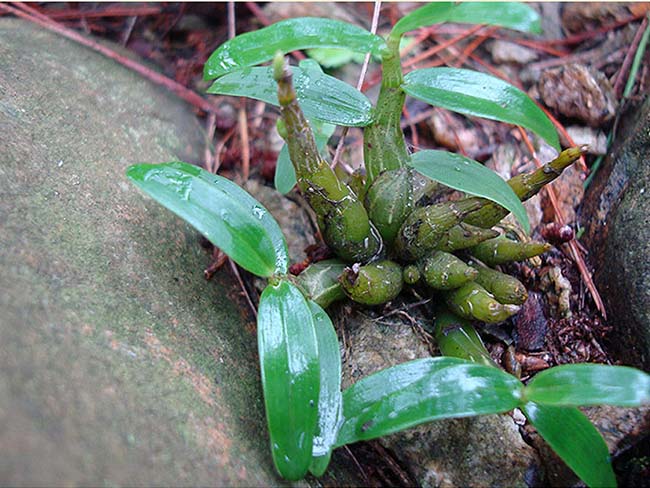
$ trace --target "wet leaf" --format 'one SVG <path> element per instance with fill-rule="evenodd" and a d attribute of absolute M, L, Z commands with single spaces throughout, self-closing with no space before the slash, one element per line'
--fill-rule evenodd
<path fill-rule="evenodd" d="M 640 370 L 629 367 L 619 366 L 610 366 L 598 364 L 572 364 L 554 367 L 541 372 L 535 376 L 525 388 L 525 397 L 529 400 L 540 404 L 549 405 L 581 406 L 603 404 L 626 407 L 632 407 L 650 403 L 650 375 Z"/>
<path fill-rule="evenodd" d="M 297 98 L 305 114 L 309 118 L 335 125 L 350 126 L 366 126 L 372 121 L 371 104 L 367 97 L 350 85 L 322 72 L 318 63 L 313 60 L 306 60 L 300 63 L 300 67 L 291 67 Z M 271 67 L 253 67 L 234 72 L 217 79 L 207 91 L 207 93 L 247 97 L 263 101 L 275 106 L 279 106 L 277 95 L 277 84 L 274 79 Z"/>
<path fill-rule="evenodd" d="M 284 54 L 298 50 L 313 48 L 344 48 L 357 52 L 379 54 L 386 42 L 380 37 L 360 27 L 344 22 L 327 18 L 305 17 L 281 21 L 267 27 L 240 35 L 226 42 L 213 52 L 204 66 L 204 80 L 210 80 L 239 69 L 256 65 L 271 60 L 279 50 Z"/>
<path fill-rule="evenodd" d="M 539 15 L 529 6 L 521 3 L 507 2 L 464 2 L 460 3 L 448 2 L 432 2 L 413 11 L 398 21 L 393 28 L 390 36 L 397 36 L 420 27 L 447 22 L 495 25 L 526 32 L 541 33 L 541 26 Z"/>
<path fill-rule="evenodd" d="M 445 67 L 415 70 L 405 75 L 405 81 L 402 87 L 406 94 L 435 106 L 445 108 L 460 113 L 523 126 L 535 133 L 556 149 L 560 150 L 558 135 L 552 123 L 539 107 L 522 91 L 498 78 L 476 71 Z"/>
<path fill-rule="evenodd" d="M 468 321 L 457 316 L 445 310 L 439 310 L 436 315 L 434 335 L 437 343 L 443 355 L 464 359 L 487 366 L 498 367 L 492 359 L 490 355 L 473 325 Z"/>
<path fill-rule="evenodd" d="M 320 377 L 319 351 L 312 310 L 300 291 L 287 280 L 266 287 L 261 296 L 258 313 L 258 343 L 263 391 L 273 459 L 278 472 L 285 478 L 291 480 L 301 479 L 307 472 L 312 459 L 313 438 L 317 430 Z"/>
<path fill-rule="evenodd" d="M 308 301 L 314 321 L 318 345 L 318 350 L 320 362 L 320 391 L 318 403 L 318 423 L 313 442 L 313 458 L 309 470 L 315 476 L 321 476 L 327 468 L 342 420 L 341 365 L 341 356 L 337 334 L 330 319 L 325 311 L 314 302 Z"/>
<path fill-rule="evenodd" d="M 326 307 L 335 301 L 346 298 L 338 279 L 348 265 L 344 262 L 337 259 L 328 259 L 310 264 L 298 277 L 298 283 L 308 297 L 322 307 Z"/>
<path fill-rule="evenodd" d="M 363 63 L 365 56 L 363 53 L 358 53 L 346 48 L 316 48 L 307 50 L 307 55 L 319 63 L 323 68 L 338 68 L 351 62 L 359 64 Z"/>
<path fill-rule="evenodd" d="M 288 266 L 288 254 L 286 242 L 278 224 L 267 210 L 251 196 L 237 185 L 222 177 L 210 173 L 196 166 L 181 162 L 173 162 L 161 164 L 140 164 L 129 167 L 126 174 L 134 184 L 158 202 L 191 224 L 210 241 L 243 268 L 259 276 L 268 277 L 276 273 L 286 274 Z"/>
<path fill-rule="evenodd" d="M 425 176 L 457 190 L 470 194 L 486 198 L 497 203 L 513 213 L 526 232 L 530 232 L 530 226 L 525 208 L 511 187 L 495 172 L 475 161 L 459 154 L 437 150 L 425 150 L 412 154 L 409 165 Z"/>
<path fill-rule="evenodd" d="M 562 407 L 537 404 L 533 402 L 527 402 L 521 408 L 528 419 L 542 437 L 569 467 L 590 487 L 616 487 L 616 479 L 611 466 L 609 452 L 604 440 L 598 431 L 581 411 L 574 407 Z"/>
<path fill-rule="evenodd" d="M 516 408 L 520 397 L 521 383 L 514 377 L 496 368 L 469 362 L 456 358 L 438 357 L 417 360 L 391 367 L 362 379 L 343 392 L 344 420 L 337 442 L 337 446 L 378 437 L 427 422 L 435 420 L 504 412 Z"/>

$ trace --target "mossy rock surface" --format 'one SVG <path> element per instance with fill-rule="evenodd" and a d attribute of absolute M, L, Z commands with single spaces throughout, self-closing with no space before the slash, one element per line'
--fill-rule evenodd
<path fill-rule="evenodd" d="M 631 103 L 621 117 L 613 146 L 587 193 L 582 212 L 582 219 L 586 229 L 585 238 L 590 250 L 590 258 L 596 270 L 595 279 L 606 303 L 609 322 L 614 328 L 608 344 L 616 358 L 627 364 L 650 371 L 650 163 L 650 96 L 646 95 L 644 99 Z"/>
<path fill-rule="evenodd" d="M 238 286 L 226 270 L 206 283 L 202 271 L 209 263 L 209 255 L 200 247 L 198 233 L 130 185 L 124 175 L 127 166 L 137 162 L 198 161 L 205 147 L 201 126 L 188 106 L 138 75 L 85 48 L 19 20 L 3 18 L 0 22 L 0 292 L 0 485 L 234 485 L 257 486 L 282 484 L 272 465 L 263 410 L 254 321 L 241 304 Z M 334 468 L 327 484 L 354 484 L 357 480 L 344 469 Z"/>

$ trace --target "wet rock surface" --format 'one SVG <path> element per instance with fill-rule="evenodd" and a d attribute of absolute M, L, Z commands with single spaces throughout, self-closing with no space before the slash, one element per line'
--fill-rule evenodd
<path fill-rule="evenodd" d="M 650 407 L 636 408 L 623 408 L 607 406 L 599 406 L 582 409 L 585 414 L 601 433 L 609 449 L 614 470 L 621 486 L 644 486 L 647 481 L 647 475 L 632 473 L 624 458 L 628 452 L 639 448 L 643 444 L 648 442 L 648 433 L 650 429 Z M 579 479 L 528 424 L 524 429 L 527 440 L 535 447 L 541 457 L 546 468 L 547 481 L 552 487 L 584 486 Z"/>
<path fill-rule="evenodd" d="M 646 97 L 644 101 L 635 107 L 631 107 L 622 114 L 616 142 L 587 192 L 582 211 L 583 224 L 586 228 L 584 240 L 590 249 L 590 259 L 596 269 L 595 280 L 606 303 L 609 320 L 614 329 L 609 344 L 615 356 L 625 363 L 650 370 L 650 166 L 648 162 L 650 143 L 650 98 Z"/>
<path fill-rule="evenodd" d="M 0 265 L 0 485 L 110 485 L 172 485 L 263 486 L 283 484 L 274 472 L 268 444 L 259 376 L 254 323 L 239 300 L 239 288 L 225 270 L 206 283 L 202 272 L 210 260 L 195 231 L 130 185 L 123 174 L 128 164 L 183 159 L 196 163 L 204 149 L 201 126 L 184 103 L 112 61 L 48 32 L 18 20 L 1 18 L 0 29 Z M 323 482 L 332 485 L 360 484 L 355 469 L 345 470 L 346 459 L 338 454 Z"/>
<path fill-rule="evenodd" d="M 420 486 L 429 487 L 478 486 L 524 486 L 537 483 L 542 475 L 541 464 L 534 449 L 524 442 L 513 419 L 508 415 L 490 415 L 480 417 L 433 422 L 379 439 L 380 443 L 391 452 L 409 474 Z M 342 306 L 336 320 L 344 350 L 343 375 L 343 388 L 347 387 L 362 377 L 393 365 L 430 355 L 430 350 L 426 342 L 426 330 L 417 328 L 405 315 L 393 314 L 387 315 L 378 310 L 355 312 Z M 428 320 L 416 310 L 409 310 L 407 314 L 421 324 L 427 324 Z"/>

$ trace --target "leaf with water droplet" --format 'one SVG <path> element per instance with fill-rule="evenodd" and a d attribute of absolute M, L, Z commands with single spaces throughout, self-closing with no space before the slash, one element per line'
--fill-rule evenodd
<path fill-rule="evenodd" d="M 515 2 L 434 2 L 414 10 L 400 19 L 393 28 L 390 36 L 396 36 L 421 27 L 445 22 L 479 24 L 496 25 L 526 32 L 541 33 L 541 24 L 539 16 L 536 11 L 527 5 Z"/>
<path fill-rule="evenodd" d="M 372 120 L 372 105 L 366 96 L 347 83 L 323 73 L 317 63 L 312 60 L 306 60 L 298 67 L 291 67 L 296 95 L 303 111 L 308 118 L 336 125 L 360 127 L 368 125 Z M 271 67 L 256 67 L 230 73 L 216 80 L 207 91 L 209 93 L 253 98 L 278 107 L 277 84 L 274 79 Z"/>
<path fill-rule="evenodd" d="M 342 410 L 341 377 L 341 358 L 337 334 L 330 319 L 325 311 L 313 301 L 308 302 L 314 320 L 318 346 L 320 365 L 320 390 L 318 404 L 318 426 L 314 435 L 313 450 L 313 458 L 309 470 L 315 476 L 321 476 L 327 468 L 339 429 L 343 421 Z"/>
<path fill-rule="evenodd" d="M 359 441 L 372 439 L 427 422 L 447 418 L 454 418 L 509 411 L 518 405 L 523 384 L 516 378 L 496 368 L 449 357 L 436 357 L 416 360 L 385 369 L 362 379 L 343 392 L 344 423 L 339 432 L 337 446 Z"/>
<path fill-rule="evenodd" d="M 495 202 L 513 213 L 526 232 L 530 232 L 530 226 L 525 208 L 511 187 L 498 174 L 481 164 L 471 159 L 461 155 L 445 151 L 433 150 L 425 150 L 412 154 L 409 165 L 425 176 L 457 190 L 470 194 L 486 198 Z"/>
<path fill-rule="evenodd" d="M 530 383 L 526 386 L 525 393 L 526 398 L 540 404 L 569 406 L 610 405 L 628 407 L 635 407 L 650 403 L 650 375 L 638 369 L 622 366 L 611 366 L 599 364 L 573 364 L 557 366 L 548 369 L 536 375 Z"/>
<path fill-rule="evenodd" d="M 498 78 L 472 70 L 449 68 L 427 68 L 413 71 L 405 75 L 402 87 L 407 94 L 434 106 L 445 108 L 462 114 L 481 117 L 522 126 L 535 133 L 559 151 L 560 147 L 557 133 L 551 121 L 537 105 L 521 90 Z"/>
<path fill-rule="evenodd" d="M 192 225 L 209 240 L 242 267 L 259 276 L 268 277 L 276 273 L 286 274 L 288 267 L 288 254 L 286 242 L 278 224 L 263 206 L 237 185 L 222 177 L 210 173 L 196 166 L 181 162 L 159 164 L 142 164 L 131 166 L 127 171 L 127 175 L 132 182 L 161 204 L 175 213 Z"/>
<path fill-rule="evenodd" d="M 564 407 L 547 405 L 531 402 L 527 402 L 520 407 L 525 415 L 541 436 L 552 448 L 555 452 L 588 486 L 597 487 L 615 487 L 617 483 L 610 461 L 609 450 L 603 438 L 584 413 L 574 407 Z"/>
<path fill-rule="evenodd" d="M 345 48 L 355 52 L 379 54 L 386 42 L 380 37 L 362 28 L 349 23 L 331 19 L 311 17 L 304 17 L 284 20 L 258 30 L 239 35 L 223 44 L 212 53 L 204 67 L 204 80 L 210 80 L 246 66 L 254 66 L 271 60 L 279 50 L 284 54 L 294 51 L 313 48 Z"/>
<path fill-rule="evenodd" d="M 266 287 L 260 298 L 257 326 L 262 385 L 273 458 L 277 470 L 285 479 L 296 480 L 302 478 L 307 472 L 312 461 L 313 440 L 318 428 L 318 410 L 315 406 L 319 400 L 321 370 L 320 365 L 318 339 L 314 317 L 311 307 L 297 287 L 285 279 Z"/>

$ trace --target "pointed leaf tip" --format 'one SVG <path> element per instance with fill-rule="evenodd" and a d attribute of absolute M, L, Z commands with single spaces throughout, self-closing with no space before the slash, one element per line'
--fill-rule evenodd
<path fill-rule="evenodd" d="M 259 276 L 268 277 L 276 273 L 283 274 L 287 272 L 289 259 L 286 242 L 278 224 L 267 210 L 248 193 L 232 182 L 220 176 L 212 174 L 196 166 L 181 162 L 158 164 L 141 164 L 132 166 L 127 169 L 127 177 L 137 186 L 155 200 L 191 224 L 209 240 L 242 267 Z"/>

